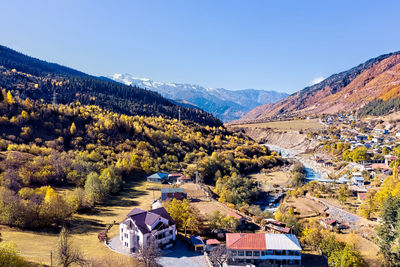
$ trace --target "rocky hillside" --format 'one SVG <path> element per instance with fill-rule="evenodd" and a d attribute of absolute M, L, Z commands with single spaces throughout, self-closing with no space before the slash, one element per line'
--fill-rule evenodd
<path fill-rule="evenodd" d="M 136 86 L 160 93 L 163 96 L 169 99 L 180 102 L 185 101 L 190 103 L 206 111 L 216 115 L 219 118 L 226 122 L 240 118 L 255 107 L 268 103 L 276 103 L 289 95 L 287 94 L 274 91 L 258 90 L 254 89 L 232 90 L 221 88 L 207 88 L 198 85 L 174 83 L 168 83 L 155 81 L 145 78 L 137 78 L 129 74 L 115 74 L 107 78 L 129 85 Z"/>
<path fill-rule="evenodd" d="M 258 107 L 244 116 L 240 121 L 264 120 L 275 117 L 282 117 L 300 115 L 315 115 L 324 113 L 329 114 L 341 111 L 349 111 L 356 110 L 377 99 L 384 101 L 399 97 L 400 93 L 400 52 L 396 52 L 380 56 L 369 60 L 351 69 L 331 76 L 320 83 L 307 87 L 300 91 L 272 105 L 269 104 Z"/>

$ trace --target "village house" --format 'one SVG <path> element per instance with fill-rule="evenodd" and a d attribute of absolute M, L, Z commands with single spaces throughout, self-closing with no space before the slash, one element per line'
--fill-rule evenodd
<path fill-rule="evenodd" d="M 168 175 L 168 182 L 175 183 L 177 183 L 178 179 L 179 178 L 183 176 L 181 173 L 172 173 Z"/>
<path fill-rule="evenodd" d="M 357 142 L 358 140 L 359 142 L 368 140 L 368 136 L 364 135 L 357 135 L 356 138 Z"/>
<path fill-rule="evenodd" d="M 364 179 L 363 175 L 359 172 L 354 172 L 352 175 L 352 180 L 353 184 L 359 186 L 359 187 L 364 186 Z"/>
<path fill-rule="evenodd" d="M 340 230 L 344 228 L 344 225 L 338 221 L 334 219 L 330 218 L 326 218 L 328 219 L 323 219 L 319 220 L 320 223 L 323 227 L 332 231 L 336 228 L 336 229 Z"/>
<path fill-rule="evenodd" d="M 221 245 L 220 241 L 219 241 L 216 239 L 208 239 L 206 242 L 206 251 L 209 252 L 215 247 L 219 246 Z"/>
<path fill-rule="evenodd" d="M 150 182 L 158 183 L 162 183 L 166 182 L 168 178 L 168 174 L 159 172 L 157 173 L 155 173 L 147 177 L 147 181 Z"/>
<path fill-rule="evenodd" d="M 176 225 L 174 221 L 165 209 L 162 207 L 160 208 L 147 211 L 138 208 L 134 208 L 127 216 L 127 217 L 120 225 L 120 240 L 124 248 L 125 249 L 132 253 L 136 252 L 139 247 L 146 247 L 149 241 L 154 239 L 160 247 L 170 247 L 176 238 Z"/>
<path fill-rule="evenodd" d="M 295 235 L 291 234 L 252 233 L 226 233 L 227 264 L 229 265 L 240 266 L 245 266 L 249 264 L 279 266 L 301 266 L 301 251 L 302 249 Z"/>
<path fill-rule="evenodd" d="M 161 191 L 161 201 L 169 201 L 173 199 L 182 200 L 187 198 L 187 194 L 185 193 L 183 188 L 162 188 Z"/>
<path fill-rule="evenodd" d="M 391 162 L 398 159 L 396 156 L 390 155 L 386 155 L 384 156 L 385 160 L 385 163 L 386 167 L 389 167 Z"/>
<path fill-rule="evenodd" d="M 182 184 L 192 182 L 192 178 L 184 176 L 180 176 L 182 177 L 177 178 L 177 184 Z"/>
<path fill-rule="evenodd" d="M 351 180 L 343 176 L 339 178 L 336 182 L 342 184 L 348 184 L 350 181 Z"/>
<path fill-rule="evenodd" d="M 274 233 L 279 233 L 288 234 L 291 232 L 291 228 L 288 227 L 287 228 L 285 223 L 277 221 L 273 219 L 265 219 L 265 227 L 264 225 L 265 231 L 266 231 Z"/>

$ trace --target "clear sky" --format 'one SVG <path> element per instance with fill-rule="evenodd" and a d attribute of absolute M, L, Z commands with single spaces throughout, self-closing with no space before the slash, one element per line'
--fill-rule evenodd
<path fill-rule="evenodd" d="M 62 64 L 95 75 L 110 75 L 114 73 L 129 73 L 139 77 L 146 77 L 154 80 L 197 84 L 209 87 L 223 87 L 229 89 L 253 88 L 282 91 L 291 93 L 299 90 L 318 79 L 350 68 L 370 58 L 386 53 L 400 50 L 400 1 L 323 1 L 213 0 L 144 0 L 140 1 L 66 0 L 0 0 L 0 44 L 41 59 Z"/>

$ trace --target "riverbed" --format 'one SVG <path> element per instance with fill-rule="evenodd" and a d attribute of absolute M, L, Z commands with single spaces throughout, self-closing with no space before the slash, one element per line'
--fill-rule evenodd
<path fill-rule="evenodd" d="M 268 144 L 263 145 L 267 146 L 270 150 L 278 152 L 283 158 L 295 160 L 300 162 L 304 165 L 306 173 L 306 180 L 311 181 L 313 180 L 323 182 L 332 182 L 334 181 L 328 178 L 329 173 L 321 167 L 314 160 L 308 159 L 300 155 L 305 151 L 291 149 L 287 149 L 276 145 Z"/>

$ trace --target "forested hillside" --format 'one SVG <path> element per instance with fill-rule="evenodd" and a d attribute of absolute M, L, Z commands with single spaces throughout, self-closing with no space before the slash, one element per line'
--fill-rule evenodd
<path fill-rule="evenodd" d="M 240 175 L 283 164 L 283 160 L 264 147 L 259 145 L 241 133 L 234 133 L 222 127 L 202 126 L 196 123 L 188 121 L 179 122 L 175 119 L 168 119 L 157 116 L 130 116 L 110 111 L 94 105 L 83 105 L 77 101 L 66 105 L 60 104 L 54 105 L 15 96 L 9 91 L 3 90 L 0 97 L 0 223 L 15 226 L 32 228 L 60 224 L 75 212 L 90 209 L 95 205 L 106 200 L 108 195 L 117 194 L 128 177 L 140 177 L 158 171 L 181 171 L 191 177 L 197 169 L 204 183 L 215 185 L 217 181 L 219 190 L 228 203 L 239 204 L 256 196 L 252 182 Z M 65 195 L 57 193 L 53 188 L 62 188 L 66 186 L 76 188 Z"/>
<path fill-rule="evenodd" d="M 160 116 L 168 118 L 177 118 L 179 109 L 181 109 L 181 119 L 197 122 L 203 125 L 218 126 L 223 124 L 210 114 L 199 109 L 195 109 L 184 107 L 180 107 L 172 103 L 157 93 L 132 86 L 128 86 L 111 81 L 88 75 L 84 73 L 56 64 L 50 63 L 27 56 L 0 45 L 0 88 L 8 90 L 24 99 L 27 97 L 33 100 L 40 100 L 46 103 L 51 103 L 54 95 L 57 103 L 68 104 L 77 101 L 84 105 L 97 105 L 101 107 L 112 111 L 129 115 Z"/>

